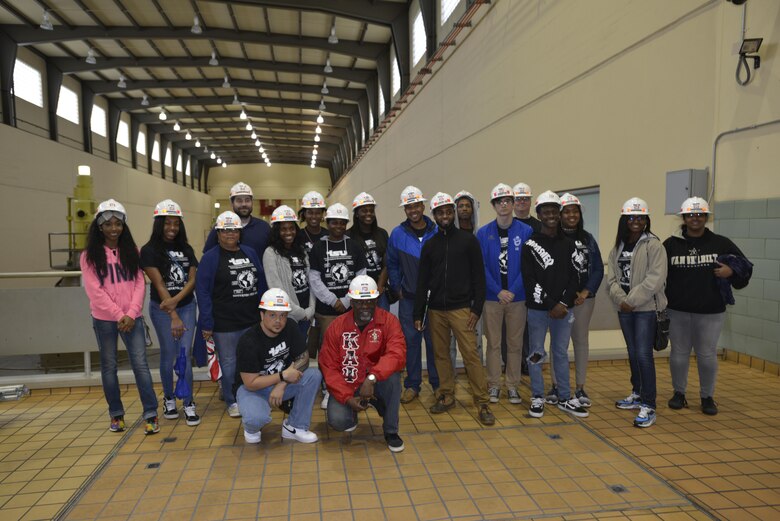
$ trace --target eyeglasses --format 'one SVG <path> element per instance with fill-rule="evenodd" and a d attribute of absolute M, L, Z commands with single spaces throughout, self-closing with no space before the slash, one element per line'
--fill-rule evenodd
<path fill-rule="evenodd" d="M 628 221 L 641 221 L 646 220 L 647 217 L 644 215 L 630 215 L 628 216 L 627 217 Z"/>
<path fill-rule="evenodd" d="M 494 201 L 494 204 L 499 205 L 512 205 L 513 203 L 513 199 L 508 197 L 504 197 Z"/>
<path fill-rule="evenodd" d="M 219 229 L 219 232 L 223 234 L 236 234 L 240 233 L 240 230 L 238 229 Z"/>
<path fill-rule="evenodd" d="M 683 215 L 686 218 L 692 217 L 690 218 L 697 218 L 706 217 L 707 214 L 701 213 L 688 213 Z"/>

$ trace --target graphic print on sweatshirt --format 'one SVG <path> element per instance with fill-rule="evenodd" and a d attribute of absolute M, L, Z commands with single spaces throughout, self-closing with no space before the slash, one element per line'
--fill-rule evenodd
<path fill-rule="evenodd" d="M 587 245 L 578 239 L 575 239 L 575 253 L 573 254 L 572 261 L 574 266 L 580 275 L 581 280 L 584 282 L 587 276 L 590 254 Z"/>
<path fill-rule="evenodd" d="M 701 254 L 697 248 L 692 246 L 689 250 L 687 255 L 670 256 L 669 261 L 672 266 L 684 268 L 696 268 L 709 266 L 716 267 L 718 254 L 717 253 Z"/>
<path fill-rule="evenodd" d="M 635 244 L 630 245 L 625 245 L 617 260 L 619 271 L 619 275 L 618 282 L 622 289 L 628 294 L 630 290 L 631 268 L 631 261 Z"/>
<path fill-rule="evenodd" d="M 282 341 L 281 343 L 270 348 L 266 357 L 264 360 L 264 369 L 259 373 L 262 375 L 278 374 L 284 370 L 285 361 L 289 352 L 289 348 L 286 341 Z"/>
<path fill-rule="evenodd" d="M 257 297 L 257 270 L 248 257 L 234 257 L 228 259 L 229 274 L 231 281 L 232 293 L 234 298 Z"/>
<path fill-rule="evenodd" d="M 359 335 L 356 331 L 342 333 L 342 354 L 341 371 L 345 382 L 349 383 L 353 383 L 358 379 L 359 359 L 357 355 Z"/>
<path fill-rule="evenodd" d="M 328 289 L 335 293 L 336 290 L 344 290 L 345 295 L 352 277 L 354 276 L 354 271 L 355 261 L 349 252 L 345 241 L 341 241 L 341 246 L 332 249 L 328 241 L 325 262 L 324 281 Z"/>
<path fill-rule="evenodd" d="M 295 255 L 290 255 L 290 261 L 292 272 L 292 283 L 295 293 L 298 294 L 308 291 L 309 287 L 305 264 L 303 259 L 299 256 Z"/>
<path fill-rule="evenodd" d="M 550 254 L 544 247 L 532 239 L 528 239 L 525 244 L 530 248 L 535 262 L 543 271 L 553 267 L 555 263 L 555 259 Z M 547 295 L 547 294 L 537 282 L 534 286 L 532 296 L 533 301 L 538 304 L 543 304 Z"/>
<path fill-rule="evenodd" d="M 367 275 L 375 279 L 377 278 L 382 269 L 382 260 L 379 256 L 376 242 L 372 239 L 365 239 L 364 242 L 365 246 L 366 268 Z"/>

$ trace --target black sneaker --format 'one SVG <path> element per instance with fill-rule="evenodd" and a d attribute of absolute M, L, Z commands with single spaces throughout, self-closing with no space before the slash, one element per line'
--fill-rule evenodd
<path fill-rule="evenodd" d="M 200 417 L 196 414 L 196 407 L 194 401 L 189 404 L 184 406 L 184 413 L 187 426 L 195 426 L 199 425 L 201 421 Z"/>
<path fill-rule="evenodd" d="M 386 433 L 384 436 L 389 450 L 392 452 L 400 452 L 404 450 L 404 445 L 403 441 L 400 436 L 396 433 Z"/>
<path fill-rule="evenodd" d="M 717 404 L 712 397 L 708 397 L 704 398 L 701 398 L 701 408 L 703 413 L 707 415 L 717 415 L 718 411 L 718 407 Z"/>
<path fill-rule="evenodd" d="M 443 413 L 450 409 L 454 407 L 456 403 L 454 397 L 450 396 L 448 403 L 446 395 L 441 395 L 437 400 L 437 401 L 434 405 L 430 407 L 429 411 L 433 414 L 438 414 Z"/>
<path fill-rule="evenodd" d="M 591 407 L 592 403 L 584 389 L 576 390 L 575 396 L 579 401 L 581 406 L 587 408 Z"/>
<path fill-rule="evenodd" d="M 553 384 L 545 397 L 545 402 L 548 404 L 555 405 L 559 403 L 558 395 L 557 386 Z"/>
<path fill-rule="evenodd" d="M 576 397 L 568 400 L 563 401 L 559 401 L 557 405 L 559 409 L 572 415 L 578 417 L 587 417 L 589 413 L 580 403 Z"/>
<path fill-rule="evenodd" d="M 687 408 L 688 404 L 684 393 L 682 393 L 675 391 L 672 398 L 668 402 L 668 407 L 675 410 L 679 410 L 683 408 Z"/>
<path fill-rule="evenodd" d="M 536 418 L 540 418 L 543 416 L 544 412 L 545 401 L 543 397 L 539 396 L 536 396 L 531 398 L 531 404 L 529 410 L 529 416 Z"/>
<path fill-rule="evenodd" d="M 163 414 L 164 418 L 169 419 L 178 419 L 179 415 L 176 405 L 176 399 L 171 397 L 164 397 L 163 404 Z"/>

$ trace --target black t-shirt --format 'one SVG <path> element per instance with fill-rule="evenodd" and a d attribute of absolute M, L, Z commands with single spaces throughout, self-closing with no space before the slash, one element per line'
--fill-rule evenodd
<path fill-rule="evenodd" d="M 422 241 L 425 234 L 426 234 L 427 230 L 427 226 L 420 229 L 415 228 L 411 226 L 410 227 L 411 229 L 419 240 Z"/>
<path fill-rule="evenodd" d="M 148 244 L 141 248 L 140 257 L 140 264 L 142 268 L 155 268 L 159 270 L 166 288 L 171 297 L 175 296 L 180 293 L 189 280 L 189 268 L 198 266 L 198 261 L 192 248 L 187 244 L 180 248 L 170 245 L 166 245 L 165 254 L 161 255 Z M 153 283 L 150 287 L 150 299 L 155 302 L 160 303 L 162 299 Z M 182 307 L 193 301 L 193 292 L 178 303 L 178 307 Z"/>
<path fill-rule="evenodd" d="M 350 238 L 346 237 L 342 240 L 335 242 L 328 240 L 320 240 L 314 246 L 310 255 L 310 268 L 320 273 L 322 281 L 329 290 L 339 298 L 346 297 L 351 280 L 355 277 L 357 272 L 366 268 L 365 255 L 360 245 Z M 340 314 L 333 307 L 324 303 L 317 299 L 315 311 L 324 315 L 336 315 Z"/>
<path fill-rule="evenodd" d="M 366 268 L 366 274 L 376 281 L 378 281 L 379 276 L 383 268 L 384 262 L 384 254 L 385 252 L 376 239 L 373 232 L 365 233 L 358 232 L 360 243 L 361 241 L 365 252 Z M 385 249 L 387 242 L 387 238 L 385 235 L 384 240 Z M 380 233 L 378 229 L 376 233 Z M 384 230 L 380 230 L 386 234 Z"/>
<path fill-rule="evenodd" d="M 571 233 L 564 231 L 565 235 L 574 241 L 577 254 L 574 260 L 574 264 L 579 274 L 580 284 L 579 290 L 583 289 L 588 280 L 588 272 L 590 260 L 590 252 L 587 243 L 580 240 L 575 233 Z M 588 298 L 594 298 L 596 295 L 590 294 Z"/>
<path fill-rule="evenodd" d="M 508 246 L 509 240 L 508 233 L 508 229 L 504 229 L 498 226 L 498 233 L 500 240 L 500 251 L 498 259 L 499 265 L 499 271 L 501 278 L 502 289 L 507 291 L 508 287 Z"/>
<path fill-rule="evenodd" d="M 541 221 L 534 217 L 529 215 L 529 217 L 525 218 L 519 218 L 515 216 L 514 219 L 519 221 L 531 227 L 533 232 L 540 233 L 541 231 Z"/>
<path fill-rule="evenodd" d="M 321 238 L 328 235 L 328 231 L 325 227 L 321 227 L 320 232 L 316 234 L 310 233 L 305 227 L 298 230 L 296 237 L 297 240 L 301 242 L 304 246 L 305 250 L 307 254 L 311 252 L 313 245 L 317 243 Z"/>
<path fill-rule="evenodd" d="M 302 256 L 295 254 L 290 254 L 288 257 L 292 271 L 292 283 L 299 305 L 304 308 L 307 308 L 309 303 L 310 293 L 309 283 L 305 260 Z"/>
<path fill-rule="evenodd" d="M 630 287 L 631 269 L 630 265 L 636 243 L 624 243 L 623 248 L 617 260 L 620 273 L 618 282 L 627 295 L 630 291 Z"/>
<path fill-rule="evenodd" d="M 221 332 L 235 331 L 249 327 L 258 322 L 259 314 L 257 310 L 258 302 L 258 269 L 246 255 L 240 250 L 233 252 L 220 248 L 220 258 L 214 281 L 212 296 L 214 327 L 214 331 Z"/>
<path fill-rule="evenodd" d="M 236 358 L 236 373 L 234 385 L 234 393 L 243 383 L 240 372 L 264 375 L 278 374 L 291 365 L 295 359 L 306 351 L 306 344 L 303 336 L 300 332 L 295 321 L 288 319 L 284 329 L 275 337 L 270 337 L 265 334 L 259 323 L 242 335 L 238 342 Z"/>

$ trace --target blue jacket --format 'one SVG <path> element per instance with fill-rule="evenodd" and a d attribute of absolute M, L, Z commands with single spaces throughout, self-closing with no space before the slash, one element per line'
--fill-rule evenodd
<path fill-rule="evenodd" d="M 389 238 L 387 249 L 387 264 L 390 287 L 394 291 L 402 290 L 404 297 L 414 296 L 417 286 L 417 277 L 419 269 L 419 263 L 422 247 L 428 240 L 436 234 L 437 227 L 429 217 L 422 216 L 426 223 L 426 229 L 421 242 L 412 229 L 408 220 L 394 228 Z"/>
<path fill-rule="evenodd" d="M 253 248 L 257 256 L 261 259 L 269 242 L 270 236 L 270 226 L 266 221 L 254 217 L 250 217 L 250 221 L 246 226 L 241 229 L 241 244 Z M 204 254 L 218 244 L 216 234 L 216 230 L 212 229 L 207 238 L 203 251 Z"/>
<path fill-rule="evenodd" d="M 486 300 L 498 302 L 498 294 L 502 289 L 498 258 L 501 250 L 500 245 L 500 237 L 495 219 L 478 230 L 476 236 L 480 244 L 484 261 L 486 281 Z M 508 230 L 509 245 L 507 262 L 508 268 L 508 290 L 515 295 L 513 302 L 525 301 L 525 294 L 521 270 L 521 247 L 533 233 L 532 227 L 514 219 Z"/>
<path fill-rule="evenodd" d="M 208 249 L 202 258 L 196 276 L 196 285 L 195 290 L 199 311 L 198 325 L 200 329 L 213 332 L 214 326 L 212 299 L 212 293 L 220 256 L 220 247 Z M 259 278 L 258 283 L 258 306 L 263 293 L 268 290 L 263 270 L 263 265 L 254 250 L 240 243 L 239 248 L 251 261 L 258 271 Z"/>

